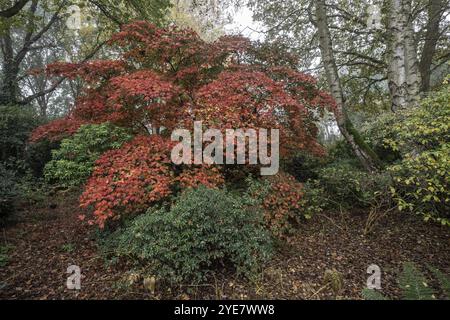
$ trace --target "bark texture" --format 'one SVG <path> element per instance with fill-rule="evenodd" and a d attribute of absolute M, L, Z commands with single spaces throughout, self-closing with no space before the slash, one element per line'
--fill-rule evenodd
<path fill-rule="evenodd" d="M 411 6 L 411 1 L 403 0 L 402 10 L 405 22 L 404 40 L 405 50 L 405 69 L 407 85 L 407 107 L 413 107 L 418 106 L 420 102 L 420 85 L 421 85 L 418 56 L 417 41 L 414 30 Z"/>
<path fill-rule="evenodd" d="M 430 0 L 428 4 L 428 17 L 425 38 L 424 48 L 422 52 L 419 68 L 420 68 L 421 80 L 421 85 L 420 92 L 427 92 L 430 90 L 431 82 L 431 68 L 436 51 L 437 44 L 440 36 L 440 24 L 444 10 L 445 4 L 445 0 Z"/>
<path fill-rule="evenodd" d="M 325 0 L 317 0 L 315 3 L 316 24 L 318 32 L 322 59 L 329 87 L 332 94 L 336 102 L 337 106 L 335 114 L 337 123 L 340 131 L 366 170 L 371 171 L 376 171 L 377 156 L 363 140 L 357 131 L 353 126 L 347 115 L 345 108 L 345 100 L 333 50 L 332 40 L 329 28 Z"/>
<path fill-rule="evenodd" d="M 19 90 L 18 82 L 17 80 L 19 71 L 19 67 L 15 58 L 12 42 L 11 33 L 10 28 L 7 28 L 3 33 L 0 39 L 0 45 L 2 50 L 3 58 L 1 85 L 0 102 L 3 104 L 14 104 L 17 98 Z"/>
<path fill-rule="evenodd" d="M 418 59 L 417 42 L 415 36 L 411 6 L 410 0 L 389 0 L 388 30 L 389 43 L 388 48 L 389 52 L 388 59 L 388 71 L 389 87 L 392 104 L 391 109 L 395 112 L 401 109 L 413 107 L 419 105 L 420 95 L 420 86 L 421 84 Z"/>

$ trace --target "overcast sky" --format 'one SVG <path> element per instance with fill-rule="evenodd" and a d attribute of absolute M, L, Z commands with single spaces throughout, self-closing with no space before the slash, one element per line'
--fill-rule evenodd
<path fill-rule="evenodd" d="M 261 40 L 264 38 L 264 34 L 256 31 L 263 31 L 264 29 L 263 24 L 253 21 L 252 14 L 251 10 L 247 7 L 242 7 L 233 14 L 233 22 L 225 27 L 227 33 L 237 34 L 241 34 L 253 40 Z"/>

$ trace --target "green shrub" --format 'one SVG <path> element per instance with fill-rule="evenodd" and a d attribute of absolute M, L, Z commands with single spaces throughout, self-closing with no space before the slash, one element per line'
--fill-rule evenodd
<path fill-rule="evenodd" d="M 317 157 L 304 152 L 300 152 L 295 156 L 287 161 L 284 165 L 284 171 L 295 177 L 299 182 L 305 182 L 311 179 L 317 179 L 317 169 L 324 165 L 327 159 Z"/>
<path fill-rule="evenodd" d="M 379 193 L 388 188 L 390 184 L 390 176 L 384 173 L 369 173 L 364 171 L 345 161 L 341 161 L 332 164 L 318 171 L 319 178 L 317 182 L 324 190 L 330 205 L 335 206 L 335 204 L 351 207 L 370 207 L 377 200 Z"/>
<path fill-rule="evenodd" d="M 41 177 L 43 170 L 46 163 L 51 160 L 51 150 L 57 147 L 57 143 L 51 143 L 47 141 L 33 144 L 28 143 L 31 132 L 38 126 L 43 123 L 43 119 L 38 115 L 32 107 L 28 106 L 11 106 L 0 106 L 0 162 L 15 171 L 17 175 L 22 176 L 32 173 L 36 177 Z"/>
<path fill-rule="evenodd" d="M 392 130 L 392 128 L 401 117 L 400 113 L 385 112 L 372 119 L 364 125 L 361 131 L 364 137 L 366 142 L 378 156 L 383 164 L 390 164 L 401 159 L 401 155 L 399 151 L 386 144 L 386 141 L 393 141 L 396 139 L 396 135 Z"/>
<path fill-rule="evenodd" d="M 428 97 L 422 100 L 419 107 L 383 114 L 367 125 L 363 131 L 367 141 L 378 154 L 387 166 L 386 171 L 392 178 L 390 193 L 400 210 L 407 210 L 422 215 L 426 221 L 430 220 L 439 222 L 444 225 L 450 225 L 450 189 L 448 173 L 450 169 L 450 87 L 448 80 L 439 91 L 431 93 Z"/>
<path fill-rule="evenodd" d="M 27 106 L 0 106 L 0 162 L 8 162 L 12 159 L 24 159 L 25 151 L 30 133 L 33 129 L 39 125 L 39 119 L 31 107 Z"/>
<path fill-rule="evenodd" d="M 394 184 L 392 190 L 393 196 L 397 203 L 400 210 L 408 210 L 423 215 L 425 220 L 433 220 L 446 225 L 450 225 L 450 180 L 449 176 L 450 164 L 450 85 L 446 85 L 439 91 L 424 99 L 420 107 L 405 111 L 400 113 L 397 121 L 390 129 L 395 138 L 385 140 L 385 144 L 394 150 L 398 150 L 402 156 L 401 161 L 389 167 L 388 171 L 392 174 Z"/>
<path fill-rule="evenodd" d="M 14 210 L 14 200 L 17 195 L 17 187 L 15 174 L 10 170 L 8 170 L 5 166 L 0 163 L 0 223 L 4 223 L 8 217 Z"/>
<path fill-rule="evenodd" d="M 394 199 L 397 203 L 400 210 L 408 210 L 423 215 L 425 221 L 432 220 L 450 226 L 450 144 L 445 144 L 441 148 L 423 152 L 416 156 L 406 156 L 404 160 L 398 164 L 391 166 L 388 171 L 393 175 L 394 186 L 392 189 L 392 194 Z"/>
<path fill-rule="evenodd" d="M 146 272 L 170 283 L 198 283 L 204 280 L 209 272 L 214 272 L 214 268 L 221 268 L 225 265 L 233 266 L 239 274 L 250 275 L 258 270 L 271 255 L 272 245 L 270 236 L 263 228 L 262 216 L 258 210 L 251 207 L 254 203 L 244 197 L 233 195 L 226 191 L 202 188 L 187 191 L 181 195 L 170 209 L 149 209 L 147 213 L 134 219 L 128 227 L 112 235 L 112 242 L 115 254 L 120 257 L 130 258 L 139 264 L 146 266 Z"/>
<path fill-rule="evenodd" d="M 25 162 L 27 165 L 27 170 L 35 177 L 39 178 L 43 177 L 44 171 L 46 164 L 52 160 L 52 151 L 59 148 L 59 142 L 52 142 L 45 139 L 38 142 L 31 143 L 27 145 L 25 155 Z"/>
<path fill-rule="evenodd" d="M 132 137 L 126 130 L 112 125 L 108 123 L 97 125 L 85 125 L 80 128 L 75 135 L 62 141 L 59 149 L 52 152 L 52 159 L 45 167 L 45 177 L 48 182 L 53 183 L 57 183 L 67 187 L 74 186 L 78 186 L 84 183 L 91 174 L 95 163 L 101 154 L 110 149 L 118 149 L 124 142 L 129 141 Z"/>
<path fill-rule="evenodd" d="M 302 216 L 308 219 L 312 218 L 315 215 L 324 211 L 324 210 L 328 205 L 328 200 L 326 196 L 325 197 L 325 192 L 324 188 L 319 185 L 316 180 L 310 180 L 304 184 L 303 191 L 303 196 L 300 201 L 300 205 Z"/>
<path fill-rule="evenodd" d="M 344 160 L 349 163 L 355 166 L 356 167 L 360 167 L 360 165 L 359 161 L 355 158 L 354 154 L 349 145 L 344 139 L 341 139 L 328 146 L 327 145 L 328 162 L 333 162 L 342 161 Z"/>
<path fill-rule="evenodd" d="M 392 138 L 388 138 L 384 139 L 384 144 L 395 151 L 399 151 L 403 157 L 409 155 L 416 155 L 422 152 L 440 148 L 443 144 L 450 143 L 450 85 L 446 85 L 441 91 L 433 93 L 427 98 L 422 101 L 420 107 L 414 108 L 400 112 L 396 116 L 396 121 L 389 129 Z"/>

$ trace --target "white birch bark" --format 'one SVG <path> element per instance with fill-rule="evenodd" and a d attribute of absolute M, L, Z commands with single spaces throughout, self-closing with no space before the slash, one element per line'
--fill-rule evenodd
<path fill-rule="evenodd" d="M 411 15 L 411 2 L 408 0 L 403 0 L 403 16 L 406 21 L 405 30 L 405 40 L 404 38 L 405 46 L 405 67 L 407 86 L 407 107 L 414 107 L 419 105 L 420 99 L 420 90 L 421 82 L 417 46 L 417 41 L 416 41 L 413 23 Z"/>
<path fill-rule="evenodd" d="M 407 107 L 407 88 L 406 69 L 405 34 L 405 29 L 406 23 L 402 8 L 402 0 L 389 0 L 388 32 L 389 40 L 389 54 L 388 71 L 389 87 L 392 105 L 391 108 L 394 112 Z"/>
<path fill-rule="evenodd" d="M 418 105 L 420 98 L 420 77 L 417 47 L 411 15 L 411 2 L 408 0 L 389 0 L 388 31 L 389 43 L 388 47 L 389 51 L 388 60 L 388 71 L 389 87 L 392 103 L 391 107 L 394 112 L 406 108 L 412 107 Z"/>
<path fill-rule="evenodd" d="M 325 0 L 315 0 L 315 4 L 316 24 L 319 36 L 319 40 L 322 59 L 329 87 L 332 95 L 336 102 L 337 106 L 335 113 L 336 121 L 340 131 L 366 170 L 370 171 L 374 171 L 376 168 L 375 162 L 367 146 L 364 146 L 364 143 L 352 125 L 345 111 L 345 99 L 334 55 L 330 31 L 329 29 L 327 15 Z"/>

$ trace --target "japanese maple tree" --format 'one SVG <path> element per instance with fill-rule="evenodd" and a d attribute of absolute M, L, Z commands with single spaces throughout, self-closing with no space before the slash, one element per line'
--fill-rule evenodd
<path fill-rule="evenodd" d="M 170 151 L 173 145 L 169 136 L 173 129 L 182 128 L 192 130 L 192 122 L 202 120 L 205 126 L 221 129 L 231 128 L 280 129 L 280 150 L 283 155 L 289 155 L 294 150 L 303 150 L 318 154 L 324 153 L 317 141 L 317 129 L 314 123 L 316 113 L 333 107 L 334 103 L 330 96 L 319 90 L 313 77 L 298 72 L 290 64 L 282 63 L 283 59 L 274 59 L 272 54 L 263 53 L 247 39 L 235 36 L 225 36 L 213 43 L 206 43 L 192 31 L 175 27 L 159 28 L 147 22 L 138 21 L 122 27 L 121 31 L 113 36 L 109 43 L 118 54 L 116 59 L 74 63 L 55 63 L 47 67 L 46 72 L 51 75 L 83 79 L 86 88 L 68 116 L 38 128 L 31 137 L 32 141 L 44 139 L 58 140 L 74 133 L 82 124 L 108 122 L 131 129 L 137 137 L 118 150 L 110 151 L 101 156 L 81 198 L 81 206 L 94 206 L 94 222 L 101 226 L 107 221 L 127 214 L 143 212 L 149 205 L 162 201 L 178 189 L 203 184 L 212 187 L 220 186 L 227 178 L 221 166 L 176 166 L 170 162 Z"/>

